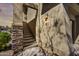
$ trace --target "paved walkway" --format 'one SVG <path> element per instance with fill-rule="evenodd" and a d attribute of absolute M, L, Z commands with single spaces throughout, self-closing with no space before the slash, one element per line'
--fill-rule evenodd
<path fill-rule="evenodd" d="M 6 50 L 8 51 L 4 51 L 0 52 L 0 56 L 12 56 L 14 52 L 12 51 L 14 50 Z"/>

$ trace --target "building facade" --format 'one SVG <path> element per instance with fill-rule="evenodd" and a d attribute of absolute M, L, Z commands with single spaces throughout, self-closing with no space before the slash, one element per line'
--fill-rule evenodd
<path fill-rule="evenodd" d="M 13 21 L 13 25 L 12 40 L 13 44 L 12 42 L 12 48 L 15 52 L 15 54 L 19 52 L 19 51 L 23 51 L 24 48 L 34 44 L 35 43 L 37 43 L 37 46 L 41 48 L 47 53 L 49 54 L 47 55 L 70 55 L 72 51 L 72 44 L 74 44 L 77 37 L 79 33 L 79 27 L 78 29 L 79 20 L 78 22 L 79 14 L 79 4 L 59 4 L 49 3 L 51 4 L 45 3 L 38 4 L 32 3 L 26 3 L 24 4 L 14 4 L 14 8 L 13 13 L 14 17 Z"/>

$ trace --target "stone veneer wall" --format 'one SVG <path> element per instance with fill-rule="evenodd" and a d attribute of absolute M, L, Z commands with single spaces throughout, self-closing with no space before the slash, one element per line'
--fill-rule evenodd
<path fill-rule="evenodd" d="M 41 4 L 40 7 L 39 13 L 40 13 L 38 17 L 38 19 L 36 23 L 36 39 L 39 47 L 40 47 L 47 53 L 49 54 L 47 55 L 55 55 L 53 54 L 60 55 L 69 55 L 70 53 L 70 49 L 71 47 L 70 46 L 72 42 L 72 38 L 70 37 L 72 37 L 71 30 L 71 26 L 70 19 L 65 9 L 63 4 L 58 4 L 58 5 L 52 8 L 42 15 L 41 16 L 41 11 L 44 9 L 40 8 L 43 6 Z"/>
<path fill-rule="evenodd" d="M 23 48 L 23 26 L 19 26 L 13 25 L 13 29 L 12 38 L 12 49 L 16 52 L 18 52 L 22 50 Z"/>
<path fill-rule="evenodd" d="M 23 47 L 23 17 L 22 4 L 18 3 L 19 4 L 14 4 L 13 7 L 13 26 L 12 39 L 12 49 L 13 49 L 15 53 L 17 53 L 21 51 L 22 51 Z"/>

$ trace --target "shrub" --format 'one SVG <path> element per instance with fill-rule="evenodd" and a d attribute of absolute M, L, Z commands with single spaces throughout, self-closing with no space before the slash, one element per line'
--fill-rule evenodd
<path fill-rule="evenodd" d="M 7 46 L 8 48 L 7 44 L 10 40 L 11 38 L 10 34 L 6 32 L 0 32 L 0 50 L 4 50 Z"/>

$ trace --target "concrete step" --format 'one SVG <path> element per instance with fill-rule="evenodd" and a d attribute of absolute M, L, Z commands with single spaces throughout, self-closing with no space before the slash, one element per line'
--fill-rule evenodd
<path fill-rule="evenodd" d="M 34 39 L 32 36 L 30 37 L 25 37 L 22 39 L 26 40 L 30 39 Z"/>
<path fill-rule="evenodd" d="M 34 41 L 33 44 L 26 47 L 25 46 L 23 50 L 25 50 L 29 48 L 36 47 L 37 45 L 36 41 Z"/>
<path fill-rule="evenodd" d="M 25 44 L 24 42 L 24 47 L 26 47 L 31 45 L 35 42 L 32 42 L 30 43 Z"/>
<path fill-rule="evenodd" d="M 24 33 L 24 35 L 33 35 L 30 33 Z"/>
<path fill-rule="evenodd" d="M 23 41 L 23 43 L 30 43 L 36 41 L 34 39 L 30 39 L 30 40 Z"/>
<path fill-rule="evenodd" d="M 25 35 L 23 36 L 24 38 L 33 37 L 32 35 Z"/>

